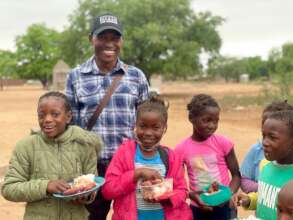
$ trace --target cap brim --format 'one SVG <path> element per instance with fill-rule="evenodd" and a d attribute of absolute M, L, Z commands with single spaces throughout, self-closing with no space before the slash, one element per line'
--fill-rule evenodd
<path fill-rule="evenodd" d="M 117 32 L 122 36 L 122 31 L 118 28 L 111 26 L 104 26 L 100 28 L 95 30 L 93 33 L 93 35 L 98 35 L 104 31 L 109 30 L 113 30 Z"/>

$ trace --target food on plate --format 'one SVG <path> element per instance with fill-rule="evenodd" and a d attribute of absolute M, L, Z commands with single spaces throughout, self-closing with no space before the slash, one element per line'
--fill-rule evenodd
<path fill-rule="evenodd" d="M 204 188 L 203 191 L 199 196 L 203 203 L 204 203 L 209 206 L 217 206 L 224 203 L 225 202 L 229 201 L 231 199 L 232 195 L 231 189 L 227 186 L 225 186 L 217 182 L 212 182 L 212 183 Z"/>
<path fill-rule="evenodd" d="M 159 179 L 154 179 L 156 180 L 149 180 L 142 182 L 140 186 L 142 191 L 143 198 L 146 199 L 150 199 L 157 198 L 165 194 L 173 191 L 173 179 L 167 179 L 163 180 Z"/>
<path fill-rule="evenodd" d="M 219 190 L 219 184 L 215 181 L 213 182 L 212 182 L 210 186 L 207 191 L 207 192 L 211 194 L 212 193 L 218 192 Z"/>
<path fill-rule="evenodd" d="M 96 182 L 94 180 L 95 177 L 94 174 L 86 174 L 88 175 L 83 175 L 78 177 L 74 179 L 72 183 L 69 185 L 72 187 L 66 190 L 61 194 L 65 195 L 72 195 L 80 192 L 87 191 L 95 187 L 96 186 Z"/>
<path fill-rule="evenodd" d="M 157 184 L 159 184 L 163 182 L 163 180 L 159 179 L 156 179 L 152 180 L 147 180 L 141 183 L 142 186 L 151 186 Z"/>

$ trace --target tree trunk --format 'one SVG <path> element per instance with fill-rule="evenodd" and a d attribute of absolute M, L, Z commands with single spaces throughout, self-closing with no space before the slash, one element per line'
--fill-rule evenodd
<path fill-rule="evenodd" d="M 47 79 L 43 79 L 41 80 L 40 80 L 43 88 L 44 90 L 48 90 L 49 86 L 48 85 L 48 80 Z"/>
<path fill-rule="evenodd" d="M 4 82 L 3 77 L 0 77 L 0 90 L 1 92 L 4 88 Z"/>

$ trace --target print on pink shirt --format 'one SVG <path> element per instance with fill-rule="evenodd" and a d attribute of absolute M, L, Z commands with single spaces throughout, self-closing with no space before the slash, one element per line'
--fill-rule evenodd
<path fill-rule="evenodd" d="M 220 172 L 217 165 L 217 159 L 215 154 L 208 154 L 204 155 L 192 157 L 191 157 L 188 162 L 192 172 L 189 174 L 191 186 L 192 189 L 202 189 L 209 184 L 214 181 L 218 181 L 221 180 Z"/>

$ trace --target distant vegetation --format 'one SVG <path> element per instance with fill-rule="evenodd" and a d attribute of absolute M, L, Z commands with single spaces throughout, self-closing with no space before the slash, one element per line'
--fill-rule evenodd
<path fill-rule="evenodd" d="M 27 28 L 26 34 L 16 37 L 16 52 L 0 50 L 0 77 L 10 78 L 33 79 L 40 80 L 44 87 L 52 80 L 52 69 L 58 59 L 62 59 L 72 67 L 79 64 L 91 56 L 93 52 L 88 39 L 90 28 L 90 21 L 99 14 L 110 11 L 119 16 L 124 24 L 124 48 L 121 55 L 124 62 L 141 67 L 149 79 L 152 74 L 161 74 L 164 78 L 171 79 L 200 78 L 204 76 L 209 80 L 220 78 L 230 81 L 238 81 L 240 75 L 244 73 L 249 74 L 250 80 L 267 81 L 273 82 L 279 90 L 275 91 L 266 90 L 266 93 L 272 96 L 290 97 L 290 86 L 293 80 L 293 43 L 286 43 L 280 48 L 272 48 L 268 60 L 264 60 L 260 57 L 248 57 L 242 58 L 222 56 L 219 52 L 222 41 L 217 29 L 225 21 L 221 17 L 213 15 L 209 12 L 196 13 L 192 10 L 190 0 L 99 0 L 82 0 L 69 17 L 69 25 L 61 33 L 49 28 L 44 24 L 33 24 Z M 203 52 L 209 56 L 208 68 L 204 70 L 199 57 Z"/>

